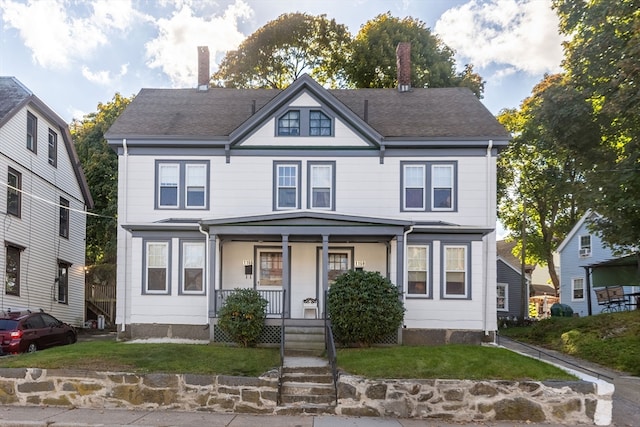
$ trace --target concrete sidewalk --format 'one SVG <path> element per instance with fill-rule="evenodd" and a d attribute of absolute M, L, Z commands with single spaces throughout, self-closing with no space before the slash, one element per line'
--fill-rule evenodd
<path fill-rule="evenodd" d="M 118 409 L 73 409 L 57 407 L 15 406 L 0 406 L 0 426 L 5 427 L 115 427 L 128 426 L 167 427 L 171 426 L 208 427 L 427 427 L 451 427 L 464 425 L 460 423 L 451 424 L 434 420 L 422 420 L 314 415 L 285 416 L 265 415 L 223 414 L 219 413 L 154 410 L 146 411 Z M 502 423 L 470 423 L 465 425 L 478 425 L 496 427 L 519 427 L 552 426 L 552 424 L 541 424 L 504 422 Z"/>

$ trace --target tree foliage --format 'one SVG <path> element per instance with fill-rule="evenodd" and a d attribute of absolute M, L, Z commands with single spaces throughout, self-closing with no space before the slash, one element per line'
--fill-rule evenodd
<path fill-rule="evenodd" d="M 389 13 L 383 14 L 367 22 L 353 40 L 345 26 L 328 19 L 325 15 L 313 16 L 302 13 L 289 13 L 269 22 L 252 34 L 234 51 L 228 51 L 212 79 L 216 85 L 237 88 L 285 88 L 303 73 L 308 73 L 321 84 L 328 87 L 390 88 L 397 87 L 396 48 L 399 42 L 409 41 L 411 45 L 412 87 L 469 87 L 480 99 L 484 90 L 484 82 L 479 74 L 475 73 L 471 64 L 467 64 L 463 71 L 457 73 L 452 51 L 419 20 L 409 17 L 402 19 L 394 17 Z"/>
<path fill-rule="evenodd" d="M 575 154 L 591 165 L 587 173 L 587 181 L 590 197 L 587 205 L 603 216 L 595 224 L 605 243 L 615 250 L 637 252 L 640 239 L 640 95 L 640 10 L 637 0 L 554 0 L 553 5 L 560 18 L 560 31 L 572 38 L 565 45 L 565 59 L 564 64 L 571 82 L 591 104 L 595 122 L 598 126 L 602 136 L 601 141 L 590 150 L 578 150 Z"/>
<path fill-rule="evenodd" d="M 484 88 L 484 83 L 479 75 L 473 72 L 473 65 L 467 65 L 462 73 L 456 73 L 455 69 L 454 52 L 426 27 L 425 22 L 409 17 L 402 19 L 394 17 L 389 12 L 378 16 L 363 25 L 353 41 L 351 59 L 347 65 L 347 74 L 351 84 L 359 88 L 392 88 L 397 86 L 396 48 L 399 42 L 411 42 L 411 82 L 413 87 L 452 87 L 463 86 L 468 87 L 481 99 Z"/>
<path fill-rule="evenodd" d="M 308 73 L 321 84 L 333 87 L 341 86 L 344 82 L 343 69 L 348 56 L 351 37 L 346 27 L 326 18 L 326 15 L 314 16 L 303 13 L 290 13 L 282 15 L 275 20 L 269 22 L 252 34 L 234 51 L 229 51 L 221 62 L 219 69 L 213 76 L 214 81 L 226 87 L 241 88 L 268 88 L 283 89 L 304 73 Z"/>
<path fill-rule="evenodd" d="M 553 257 L 553 252 L 584 211 L 580 201 L 584 184 L 584 165 L 574 156 L 574 152 L 570 147 L 597 145 L 598 133 L 591 119 L 590 106 L 572 86 L 568 85 L 563 75 L 548 76 L 534 88 L 532 95 L 523 102 L 519 110 L 505 110 L 497 118 L 513 134 L 513 140 L 498 159 L 498 177 L 499 197 L 498 216 L 508 231 L 510 238 L 519 240 L 515 250 L 521 251 L 523 222 L 525 233 L 525 252 L 527 263 L 547 265 L 554 286 L 559 290 L 559 279 L 556 273 Z"/>
<path fill-rule="evenodd" d="M 336 338 L 342 344 L 357 344 L 368 346 L 397 331 L 402 324 L 404 313 L 404 309 L 398 288 L 378 272 L 360 271 L 353 270 L 340 275 L 329 289 L 327 299 L 327 308 L 333 331 Z"/>
<path fill-rule="evenodd" d="M 227 297 L 220 311 L 218 326 L 225 332 L 237 343 L 245 347 L 254 346 L 264 327 L 266 316 L 265 308 L 267 307 L 268 301 L 261 297 L 257 290 L 249 288 L 244 289 L 238 288 Z"/>
<path fill-rule="evenodd" d="M 100 216 L 87 216 L 86 259 L 87 264 L 115 263 L 117 251 L 116 243 L 117 233 L 117 181 L 118 161 L 117 154 L 107 145 L 104 134 L 134 97 L 128 98 L 116 93 L 111 102 L 105 104 L 99 103 L 97 112 L 86 115 L 81 121 L 74 121 L 70 126 L 72 137 L 94 201 L 94 208 L 92 212 Z"/>

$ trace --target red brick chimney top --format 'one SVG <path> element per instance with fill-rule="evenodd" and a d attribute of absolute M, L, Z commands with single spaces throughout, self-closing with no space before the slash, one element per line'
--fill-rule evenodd
<path fill-rule="evenodd" d="M 408 92 L 411 88 L 411 65 L 410 61 L 411 47 L 411 42 L 400 42 L 397 46 L 396 50 L 397 64 L 397 68 L 398 90 L 401 92 Z"/>
<path fill-rule="evenodd" d="M 210 57 L 209 50 L 207 46 L 200 46 L 197 48 L 198 52 L 198 90 L 208 90 L 209 86 L 210 78 Z"/>

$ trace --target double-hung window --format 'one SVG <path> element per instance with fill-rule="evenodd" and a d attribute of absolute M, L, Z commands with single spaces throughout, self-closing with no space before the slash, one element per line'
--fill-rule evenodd
<path fill-rule="evenodd" d="M 403 188 L 404 210 L 425 210 L 425 199 L 426 169 L 425 165 L 418 165 L 408 164 L 404 166 L 404 183 Z"/>
<path fill-rule="evenodd" d="M 185 241 L 182 244 L 182 252 L 181 256 L 182 262 L 182 284 L 181 293 L 204 293 L 204 287 L 205 252 L 205 242 Z"/>
<path fill-rule="evenodd" d="M 453 165 L 449 164 L 441 165 L 440 164 L 431 166 L 431 190 L 432 210 L 452 210 L 453 186 L 454 177 L 453 174 L 454 170 Z"/>
<path fill-rule="evenodd" d="M 467 251 L 468 249 L 466 245 L 443 245 L 444 257 L 444 292 L 443 294 L 445 298 L 468 298 L 468 268 Z"/>
<path fill-rule="evenodd" d="M 179 192 L 179 170 L 180 172 L 179 164 L 160 164 L 158 168 L 158 181 L 159 187 L 158 191 L 159 199 L 159 207 L 163 208 L 170 207 L 178 208 Z"/>
<path fill-rule="evenodd" d="M 335 162 L 309 162 L 308 167 L 308 181 L 309 185 L 308 192 L 308 206 L 312 209 L 316 209 L 335 210 L 335 175 L 334 170 L 335 166 Z"/>
<path fill-rule="evenodd" d="M 429 297 L 429 246 L 424 246 L 411 245 L 407 247 L 407 294 L 410 296 L 418 296 Z"/>
<path fill-rule="evenodd" d="M 169 293 L 169 262 L 170 244 L 166 241 L 148 241 L 145 245 L 145 269 L 144 292 L 148 294 L 165 294 Z"/>
<path fill-rule="evenodd" d="M 209 197 L 208 193 L 209 171 L 209 162 L 185 161 L 156 161 L 156 209 L 207 209 Z"/>
<path fill-rule="evenodd" d="M 59 261 L 58 264 L 58 275 L 57 280 L 58 286 L 57 299 L 58 303 L 64 304 L 68 304 L 68 276 L 70 265 L 69 263 Z"/>
<path fill-rule="evenodd" d="M 59 236 L 66 238 L 69 238 L 69 201 L 61 197 L 60 196 L 59 209 Z"/>
<path fill-rule="evenodd" d="M 278 136 L 300 136 L 300 110 L 291 110 L 281 116 L 278 120 L 278 128 L 277 132 Z"/>
<path fill-rule="evenodd" d="M 57 167 L 57 134 L 53 130 L 49 129 L 48 138 L 48 163 L 54 167 Z"/>
<path fill-rule="evenodd" d="M 8 183 L 7 192 L 7 213 L 14 216 L 19 217 L 21 216 L 21 200 L 22 192 L 21 194 L 22 184 L 21 179 L 22 177 L 20 173 L 10 167 L 8 170 L 7 183 Z"/>
<path fill-rule="evenodd" d="M 591 243 L 591 235 L 587 234 L 588 235 L 581 235 L 579 238 L 579 256 L 582 257 L 587 257 L 591 256 L 591 252 L 592 248 Z"/>
<path fill-rule="evenodd" d="M 582 278 L 572 278 L 571 282 L 572 290 L 572 301 L 580 301 L 584 300 L 584 279 Z"/>
<path fill-rule="evenodd" d="M 274 210 L 300 209 L 300 172 L 301 162 L 274 162 Z"/>
<path fill-rule="evenodd" d="M 206 165 L 202 164 L 186 164 L 186 208 L 205 208 L 206 169 Z"/>
<path fill-rule="evenodd" d="M 498 311 L 508 311 L 508 284 L 504 283 L 497 283 L 496 296 L 497 294 L 497 302 L 496 306 Z"/>
<path fill-rule="evenodd" d="M 26 145 L 28 149 L 34 153 L 37 153 L 37 120 L 36 116 L 29 112 L 27 112 L 27 126 Z"/>
<path fill-rule="evenodd" d="M 442 211 L 454 211 L 456 203 L 456 173 L 457 166 L 456 162 L 409 161 L 401 163 L 401 211 L 437 212 Z"/>

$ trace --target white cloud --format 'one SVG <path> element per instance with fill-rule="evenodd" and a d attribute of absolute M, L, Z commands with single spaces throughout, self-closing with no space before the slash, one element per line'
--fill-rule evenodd
<path fill-rule="evenodd" d="M 558 17 L 551 8 L 551 0 L 491 0 L 485 1 L 473 0 L 465 4 L 445 11 L 433 29 L 449 47 L 453 48 L 458 56 L 480 68 L 495 65 L 506 68 L 502 74 L 512 74 L 514 70 L 534 74 L 559 72 L 563 53 L 561 44 L 563 39 L 558 33 Z"/>
<path fill-rule="evenodd" d="M 104 86 L 109 86 L 113 84 L 114 80 L 118 80 L 127 74 L 128 70 L 128 64 L 124 64 L 120 67 L 120 71 L 117 75 L 112 75 L 111 71 L 107 70 L 94 71 L 90 70 L 88 66 L 82 66 L 81 70 L 82 76 L 86 78 L 88 81 Z"/>
<path fill-rule="evenodd" d="M 108 44 L 110 33 L 115 30 L 122 31 L 128 27 L 136 14 L 132 7 L 130 0 L 122 0 L 115 2 L 100 0 L 85 3 L 66 0 L 30 0 L 25 3 L 15 0 L 0 0 L 0 7 L 3 19 L 7 26 L 17 29 L 24 43 L 31 51 L 34 62 L 46 68 L 61 69 L 67 68 L 75 61 L 89 56 L 99 47 Z M 84 16 L 70 14 L 72 10 L 85 12 Z M 73 9 L 80 4 L 86 7 Z"/>
<path fill-rule="evenodd" d="M 229 5 L 222 16 L 206 15 L 195 16 L 191 3 L 187 1 L 182 2 L 179 10 L 168 19 L 160 19 L 156 22 L 159 29 L 159 36 L 145 44 L 148 61 L 147 65 L 153 68 L 159 68 L 170 77 L 173 85 L 177 87 L 195 87 L 197 83 L 197 46 L 209 46 L 212 62 L 216 52 L 225 52 L 231 49 L 235 49 L 245 37 L 238 29 L 238 20 L 250 18 L 254 12 L 243 0 L 236 0 L 233 4 Z"/>

